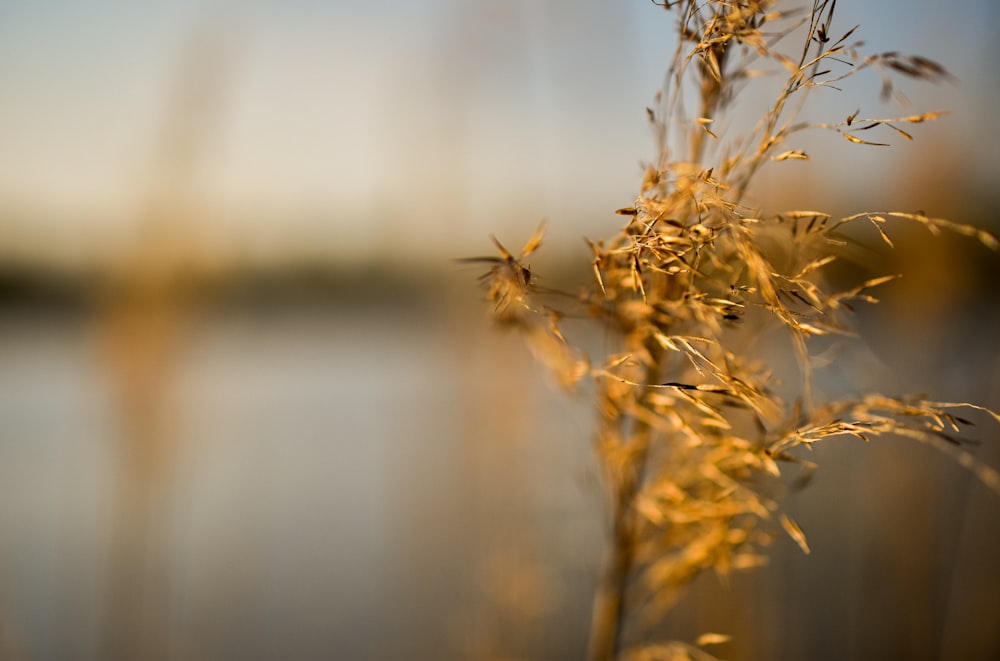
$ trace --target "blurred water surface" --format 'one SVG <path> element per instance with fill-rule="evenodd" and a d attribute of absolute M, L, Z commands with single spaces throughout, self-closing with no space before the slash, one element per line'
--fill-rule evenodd
<path fill-rule="evenodd" d="M 519 543 L 544 519 L 544 544 L 557 546 L 573 536 L 593 537 L 595 521 L 579 505 L 586 453 L 559 457 L 559 446 L 587 428 L 586 421 L 550 421 L 539 430 L 530 419 L 557 394 L 540 382 L 524 380 L 497 365 L 524 359 L 508 344 L 468 339 L 429 314 L 398 318 L 388 310 L 345 315 L 343 311 L 287 310 L 211 317 L 190 324 L 162 399 L 170 412 L 173 449 L 155 479 L 166 481 L 151 529 L 142 533 L 166 548 L 145 554 L 165 566 L 159 574 L 145 570 L 134 581 L 164 584 L 131 593 L 131 607 L 155 609 L 170 658 L 427 658 L 470 655 L 469 647 L 488 644 L 492 605 L 476 613 L 477 593 L 506 590 L 493 574 L 579 572 L 584 583 L 543 597 L 540 579 L 522 579 L 537 611 L 529 620 L 549 616 L 568 594 L 584 595 L 597 556 L 595 544 L 562 550 L 575 558 L 566 566 Z M 102 636 L 117 623 L 107 621 L 116 513 L 126 469 L 122 419 L 101 356 L 99 330 L 90 318 L 6 317 L 0 327 L 0 449 L 1 605 L 9 658 L 103 658 Z M 571 608 L 576 627 L 585 624 L 586 600 Z M 547 445 L 532 447 L 527 439 L 545 435 Z M 523 597 L 503 595 L 509 611 Z"/>
<path fill-rule="evenodd" d="M 490 328 L 476 307 L 425 303 L 407 307 L 346 304 L 239 308 L 190 316 L 160 394 L 171 447 L 151 469 L 131 462 L 127 420 L 109 368 L 108 345 L 100 318 L 81 313 L 7 313 L 0 323 L 0 613 L 4 659 L 103 659 L 137 644 L 147 659 L 302 659 L 579 658 L 583 655 L 592 593 L 600 564 L 603 517 L 597 474 L 590 462 L 590 416 L 585 397 L 570 398 L 554 390 L 514 338 Z M 927 448 L 892 440 L 870 446 L 834 441 L 814 453 L 822 468 L 815 484 L 788 503 L 810 538 L 814 554 L 805 558 L 788 539 L 777 542 L 771 568 L 725 581 L 707 575 L 671 620 L 670 634 L 693 638 L 708 628 L 735 633 L 734 658 L 990 658 L 1000 647 L 995 632 L 997 568 L 987 560 L 1000 538 L 1000 504 L 955 464 Z M 138 525 L 123 519 L 123 497 L 150 499 Z M 134 641 L 113 645 L 131 610 L 149 615 L 127 623 L 139 630 Z M 965 372 L 964 382 L 994 381 L 995 371 L 985 364 Z M 998 434 L 984 427 L 984 459 L 997 459 Z M 128 472 L 138 470 L 158 488 L 131 487 Z M 123 550 L 122 531 L 146 541 Z"/>

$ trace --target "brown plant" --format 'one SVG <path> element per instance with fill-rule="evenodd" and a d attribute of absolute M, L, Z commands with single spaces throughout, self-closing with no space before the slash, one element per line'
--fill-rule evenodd
<path fill-rule="evenodd" d="M 826 267 L 846 256 L 845 226 L 869 222 L 891 247 L 886 220 L 897 219 L 970 236 L 996 250 L 999 242 L 985 231 L 918 213 L 866 212 L 838 219 L 820 211 L 796 210 L 777 213 L 753 207 L 748 200 L 754 178 L 766 165 L 811 158 L 792 142 L 804 130 L 831 130 L 863 150 L 887 144 L 881 134 L 912 137 L 899 126 L 937 119 L 942 111 L 863 119 L 859 110 L 837 121 L 811 122 L 801 120 L 804 101 L 818 88 L 835 88 L 867 68 L 881 75 L 883 96 L 892 97 L 899 76 L 933 81 L 949 77 L 943 67 L 922 57 L 888 53 L 864 55 L 851 39 L 856 27 L 836 34 L 833 23 L 835 0 L 815 0 L 808 10 L 783 9 L 776 1 L 680 0 L 659 5 L 676 13 L 678 46 L 663 87 L 648 115 L 657 139 L 657 159 L 646 168 L 636 200 L 617 212 L 628 219 L 618 235 L 591 242 L 594 278 L 579 295 L 584 311 L 612 340 L 609 355 L 593 358 L 566 342 L 558 324 L 563 317 L 523 260 L 541 244 L 541 227 L 517 258 L 494 239 L 500 254 L 483 277 L 497 320 L 521 330 L 532 348 L 568 387 L 587 375 L 596 382 L 598 425 L 595 446 L 610 501 L 610 542 L 603 579 L 593 607 L 591 659 L 711 659 L 699 646 L 676 643 L 641 645 L 639 633 L 663 617 L 694 578 L 707 569 L 722 573 L 759 566 L 775 519 L 806 553 L 810 550 L 800 527 L 778 509 L 783 464 L 813 468 L 794 449 L 845 434 L 867 440 L 887 433 L 929 443 L 953 455 L 991 489 L 1000 493 L 1000 476 L 964 451 L 959 433 L 970 423 L 953 411 L 970 405 L 865 394 L 843 401 L 814 401 L 810 352 L 819 336 L 850 335 L 853 304 L 877 301 L 870 292 L 892 275 L 835 286 Z M 776 96 L 760 121 L 746 134 L 732 137 L 715 128 L 751 84 L 775 70 L 784 76 Z M 780 384 L 769 367 L 782 358 L 762 356 L 753 343 L 771 328 L 784 328 L 789 355 L 798 367 L 798 384 Z M 697 641 L 703 646 L 723 640 L 712 633 Z M 788 55 L 781 46 L 797 38 L 801 41 Z M 684 99 L 696 95 L 694 113 Z"/>

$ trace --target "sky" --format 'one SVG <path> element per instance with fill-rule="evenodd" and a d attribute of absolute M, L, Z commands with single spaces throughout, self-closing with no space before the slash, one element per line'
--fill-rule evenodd
<path fill-rule="evenodd" d="M 388 255 L 427 260 L 488 249 L 488 234 L 498 232 L 517 244 L 545 216 L 554 241 L 578 241 L 581 234 L 610 234 L 618 223 L 610 212 L 630 202 L 653 144 L 644 116 L 672 53 L 672 17 L 648 1 L 464 0 L 157 2 L 4 1 L 0 14 L 0 258 L 94 260 L 130 235 L 155 200 L 183 198 L 206 245 L 253 259 L 311 258 L 363 263 Z M 961 82 L 910 94 L 920 109 L 950 108 L 953 115 L 917 135 L 964 153 L 968 176 L 987 184 L 1000 163 L 991 142 L 983 142 L 1000 87 L 991 67 L 996 55 L 992 30 L 997 13 L 989 0 L 966 0 L 958 5 L 924 0 L 841 1 L 837 8 L 841 30 L 861 21 L 860 35 L 873 49 L 920 53 L 945 63 Z M 873 176 L 912 164 L 915 149 L 907 145 L 891 155 L 840 156 L 833 180 L 847 187 L 856 176 L 870 189 Z"/>

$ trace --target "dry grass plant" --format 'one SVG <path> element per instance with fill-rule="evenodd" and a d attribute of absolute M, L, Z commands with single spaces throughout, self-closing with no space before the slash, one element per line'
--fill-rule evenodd
<path fill-rule="evenodd" d="M 888 137 L 912 138 L 902 127 L 939 118 L 941 111 L 870 119 L 857 112 L 821 124 L 801 120 L 803 104 L 817 89 L 829 94 L 866 69 L 881 75 L 884 97 L 897 96 L 895 81 L 901 77 L 936 81 L 949 77 L 941 66 L 925 58 L 894 53 L 863 54 L 852 29 L 837 32 L 833 22 L 835 0 L 815 0 L 810 8 L 790 9 L 769 1 L 681 0 L 659 4 L 676 15 L 679 41 L 662 89 L 648 115 L 657 139 L 657 159 L 646 168 L 635 203 L 617 211 L 627 222 L 610 240 L 588 241 L 593 254 L 593 280 L 583 288 L 578 304 L 609 336 L 609 354 L 591 358 L 565 340 L 559 322 L 574 311 L 538 284 L 525 259 L 541 244 L 542 227 L 516 257 L 494 239 L 500 256 L 474 259 L 491 265 L 483 280 L 497 320 L 522 332 L 530 348 L 567 387 L 592 378 L 597 388 L 598 429 L 595 446 L 610 502 L 610 540 L 603 580 L 594 604 L 590 649 L 593 661 L 621 658 L 648 660 L 713 658 L 701 648 L 726 639 L 710 633 L 694 643 L 642 644 L 643 630 L 662 619 L 694 578 L 707 569 L 722 573 L 761 566 L 775 521 L 808 553 L 805 535 L 778 507 L 783 467 L 812 468 L 795 450 L 832 437 L 852 436 L 865 440 L 891 433 L 945 449 L 992 490 L 1000 492 L 1000 476 L 964 450 L 960 431 L 971 423 L 954 411 L 970 405 L 866 394 L 844 401 L 815 401 L 810 359 L 818 336 L 850 335 L 852 304 L 876 301 L 871 292 L 893 275 L 835 287 L 826 267 L 843 256 L 850 242 L 842 233 L 846 226 L 869 222 L 891 247 L 887 219 L 912 220 L 934 233 L 953 230 L 997 249 L 998 241 L 988 232 L 919 213 L 866 212 L 839 219 L 816 210 L 768 211 L 750 206 L 747 196 L 760 169 L 810 158 L 794 141 L 804 130 L 830 130 L 863 150 L 884 146 Z M 766 113 L 748 133 L 734 137 L 714 128 L 764 75 L 784 79 Z M 798 384 L 781 384 L 753 349 L 754 340 L 774 327 L 783 328 L 799 375 Z"/>
<path fill-rule="evenodd" d="M 182 54 L 175 85 L 153 160 L 148 192 L 136 216 L 139 231 L 134 242 L 113 261 L 103 275 L 98 322 L 107 376 L 115 394 L 120 426 L 118 451 L 121 459 L 109 547 L 111 558 L 104 621 L 102 658 L 117 660 L 167 658 L 172 645 L 170 627 L 168 562 L 170 499 L 175 464 L 184 447 L 175 424 L 176 372 L 200 284 L 218 268 L 199 247 L 198 216 L 204 212 L 197 203 L 197 170 L 205 155 L 207 130 L 218 116 L 228 64 L 213 32 L 197 33 Z"/>

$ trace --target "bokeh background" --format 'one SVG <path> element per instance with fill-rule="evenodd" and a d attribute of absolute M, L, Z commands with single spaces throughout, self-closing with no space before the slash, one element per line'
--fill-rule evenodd
<path fill-rule="evenodd" d="M 586 398 L 560 394 L 515 338 L 490 327 L 472 269 L 457 267 L 451 258 L 490 252 L 490 232 L 515 248 L 547 217 L 547 244 L 532 265 L 549 282 L 583 282 L 590 266 L 582 236 L 612 235 L 654 149 L 644 116 L 673 51 L 672 16 L 646 1 L 523 0 L 148 2 L 42 0 L 0 5 L 0 659 L 576 659 L 582 657 L 605 525 L 598 474 L 590 459 L 591 414 Z M 787 502 L 814 548 L 805 558 L 789 540 L 776 540 L 772 565 L 752 575 L 701 579 L 664 634 L 686 638 L 721 630 L 737 637 L 718 653 L 732 659 L 994 659 L 1000 657 L 1000 500 L 932 448 L 888 439 L 871 445 L 836 440 L 814 452 L 822 467 L 813 485 Z M 807 143 L 815 161 L 765 171 L 755 199 L 766 208 L 819 208 L 842 214 L 875 209 L 920 210 L 997 230 L 997 6 L 991 0 L 853 2 L 837 5 L 841 32 L 858 23 L 870 49 L 924 54 L 947 65 L 957 82 L 904 88 L 916 109 L 953 111 L 888 151 L 821 138 Z M 893 226 L 899 251 L 872 269 L 909 275 L 883 290 L 885 304 L 860 316 L 863 346 L 839 367 L 844 380 L 1000 408 L 998 257 L 969 242 Z M 891 112 L 877 100 L 878 80 L 859 78 L 848 99 L 830 95 L 808 110 L 818 119 Z M 1000 467 L 1000 433 L 981 415 L 975 456 Z"/>

